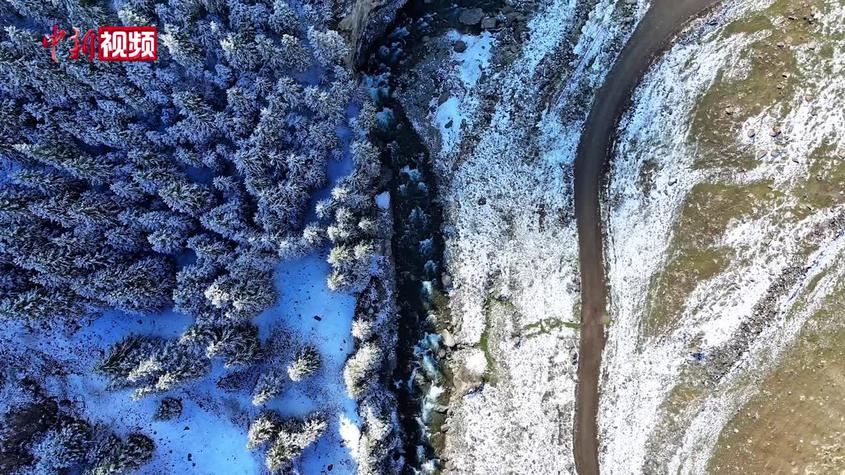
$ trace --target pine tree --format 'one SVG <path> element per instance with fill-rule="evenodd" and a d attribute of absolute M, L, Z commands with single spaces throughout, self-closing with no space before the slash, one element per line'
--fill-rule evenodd
<path fill-rule="evenodd" d="M 190 182 L 186 180 L 174 180 L 169 183 L 159 188 L 159 195 L 166 204 L 173 210 L 193 216 L 197 217 L 210 208 L 214 202 L 214 198 L 210 190 L 205 186 Z"/>
<path fill-rule="evenodd" d="M 35 469 L 36 473 L 57 473 L 76 465 L 85 462 L 92 442 L 92 430 L 90 425 L 85 421 L 73 418 L 68 418 L 59 422 L 58 426 L 52 430 L 34 447 L 32 451 L 37 461 Z"/>
<path fill-rule="evenodd" d="M 282 393 L 287 379 L 285 375 L 280 371 L 272 369 L 262 374 L 259 377 L 252 394 L 252 404 L 256 406 L 262 405 Z"/>
<path fill-rule="evenodd" d="M 134 398 L 140 398 L 150 394 L 168 391 L 187 381 L 207 374 L 211 368 L 211 362 L 202 351 L 178 341 L 170 341 L 138 336 L 130 336 L 114 345 L 95 368 L 95 370 L 110 377 L 110 387 L 136 387 Z"/>
<path fill-rule="evenodd" d="M 203 257 L 200 253 L 197 263 L 187 266 L 177 273 L 175 287 L 173 291 L 174 310 L 193 317 L 201 324 L 213 324 L 223 320 L 222 311 L 218 308 L 212 305 L 210 301 L 206 299 L 204 293 L 219 276 L 222 271 L 213 263 L 215 259 Z"/>
<path fill-rule="evenodd" d="M 348 394 L 353 398 L 358 398 L 365 394 L 377 381 L 377 375 L 383 361 L 384 356 L 382 350 L 378 344 L 374 342 L 365 342 L 358 349 L 353 356 L 348 359 L 344 369 L 344 379 Z"/>
<path fill-rule="evenodd" d="M 227 274 L 220 277 L 211 284 L 204 293 L 206 298 L 210 301 L 212 305 L 223 311 L 228 318 L 234 321 L 239 321 L 256 315 L 270 307 L 276 300 L 271 273 L 261 269 L 249 266 L 236 266 Z"/>
<path fill-rule="evenodd" d="M 351 332 L 353 336 L 358 340 L 362 341 L 366 341 L 370 339 L 375 334 L 374 330 L 374 326 L 373 322 L 359 319 L 355 319 L 352 323 L 352 328 Z"/>
<path fill-rule="evenodd" d="M 315 347 L 309 345 L 298 350 L 292 363 L 287 368 L 287 374 L 291 381 L 298 382 L 308 377 L 320 368 L 321 364 L 320 355 Z"/>
<path fill-rule="evenodd" d="M 111 347 L 104 358 L 94 367 L 96 371 L 109 377 L 113 384 L 125 384 L 125 380 L 134 369 L 145 359 L 150 357 L 164 345 L 162 340 L 148 337 L 138 336 L 128 336 Z"/>
<path fill-rule="evenodd" d="M 283 34 L 295 34 L 300 27 L 299 20 L 293 8 L 289 6 L 288 2 L 284 0 L 274 0 L 273 7 L 273 11 L 269 18 L 269 24 L 276 33 Z"/>
<path fill-rule="evenodd" d="M 74 284 L 74 288 L 80 295 L 101 299 L 114 307 L 130 312 L 153 312 L 164 308 L 170 301 L 169 296 L 173 287 L 173 265 L 165 259 L 152 257 L 139 260 L 126 268 L 107 268 L 93 274 L 82 281 Z"/>
<path fill-rule="evenodd" d="M 0 167 L 14 172 L 0 178 L 0 317 L 23 320 L 32 326 L 111 307 L 138 314 L 157 312 L 171 306 L 195 319 L 196 335 L 177 341 L 131 336 L 113 346 L 97 367 L 113 387 L 132 387 L 138 396 L 165 391 L 208 373 L 212 358 L 222 358 L 226 366 L 251 364 L 263 355 L 255 326 L 245 323 L 277 302 L 273 270 L 279 257 L 322 245 L 329 233 L 346 248 L 337 266 L 338 288 L 355 289 L 375 252 L 371 191 L 353 188 L 373 185 L 376 160 L 365 166 L 356 162 L 357 176 L 345 200 L 335 202 L 325 221 L 337 219 L 336 232 L 326 233 L 323 223 L 306 225 L 307 209 L 314 191 L 327 185 L 327 162 L 344 154 L 345 143 L 336 132 L 345 126 L 356 83 L 342 64 L 348 50 L 340 35 L 328 29 L 338 8 L 331 2 L 304 2 L 216 0 L 203 1 L 41 2 L 15 0 L 0 6 L 0 16 L 10 20 L 0 39 Z M 159 26 L 159 58 L 154 64 L 136 63 L 91 65 L 84 61 L 52 61 L 40 46 L 41 27 L 57 18 L 88 25 L 117 23 Z M 118 441 L 101 454 L 92 473 L 113 473 L 132 469 L 145 448 Z M 301 379 L 316 371 L 320 355 L 303 350 L 289 368 L 290 378 Z M 267 376 L 264 382 L 270 389 L 280 383 Z M 49 446 L 60 447 L 58 431 Z"/>
<path fill-rule="evenodd" d="M 383 473 L 397 473 L 401 471 L 402 461 L 399 455 L 402 448 L 402 442 L 397 431 L 394 421 L 396 417 L 395 411 L 396 403 L 395 398 L 389 393 L 382 391 L 361 402 L 359 409 L 365 429 L 361 436 L 358 448 L 358 473 L 366 475 L 375 475 Z"/>
<path fill-rule="evenodd" d="M 281 422 L 275 413 L 267 411 L 263 411 L 250 426 L 248 436 L 247 448 L 251 450 L 259 447 L 265 444 L 275 438 L 281 428 Z"/>
<path fill-rule="evenodd" d="M 242 242 L 247 242 L 255 236 L 249 222 L 245 204 L 238 200 L 230 200 L 213 208 L 203 215 L 201 219 L 203 224 L 206 228 L 219 234 L 233 241 Z"/>
<path fill-rule="evenodd" d="M 131 433 L 124 442 L 115 437 L 111 437 L 104 446 L 99 449 L 99 455 L 95 466 L 87 472 L 87 475 L 114 475 L 123 474 L 137 469 L 152 458 L 155 448 L 154 442 L 148 437 L 139 433 Z"/>
<path fill-rule="evenodd" d="M 278 433 L 272 445 L 266 454 L 265 463 L 268 469 L 274 472 L 285 470 L 302 452 L 306 448 L 317 441 L 326 429 L 327 423 L 321 415 L 315 414 L 303 422 L 287 422 Z"/>
<path fill-rule="evenodd" d="M 224 357 L 226 367 L 249 363 L 258 359 L 261 350 L 257 327 L 250 324 L 228 324 L 220 325 L 194 325 L 185 332 L 179 340 L 184 344 L 193 344 L 203 349 L 206 356 L 210 358 L 217 357 Z"/>
<path fill-rule="evenodd" d="M 341 62 L 349 55 L 349 50 L 345 41 L 336 31 L 329 30 L 322 32 L 318 31 L 311 27 L 308 31 L 308 39 L 315 52 L 314 54 L 317 59 L 325 68 Z"/>

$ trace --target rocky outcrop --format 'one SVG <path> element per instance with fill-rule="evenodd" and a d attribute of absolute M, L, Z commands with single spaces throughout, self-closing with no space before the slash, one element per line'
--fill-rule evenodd
<path fill-rule="evenodd" d="M 340 23 L 341 29 L 346 32 L 348 38 L 353 47 L 350 54 L 349 62 L 354 68 L 358 69 L 366 62 L 369 51 L 374 44 L 379 41 L 393 23 L 399 10 L 406 4 L 408 0 L 356 0 L 352 6 L 351 11 Z"/>

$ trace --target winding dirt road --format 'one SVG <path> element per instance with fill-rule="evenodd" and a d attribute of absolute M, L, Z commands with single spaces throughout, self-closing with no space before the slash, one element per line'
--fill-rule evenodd
<path fill-rule="evenodd" d="M 650 8 L 625 46 L 597 94 L 582 134 L 575 163 L 575 209 L 579 239 L 579 251 L 581 274 L 581 331 L 574 431 L 574 455 L 577 471 L 583 475 L 599 474 L 597 422 L 601 357 L 605 342 L 604 322 L 606 313 L 607 295 L 599 198 L 601 179 L 614 144 L 616 123 L 629 105 L 635 88 L 655 58 L 684 26 L 721 0 L 653 0 Z"/>

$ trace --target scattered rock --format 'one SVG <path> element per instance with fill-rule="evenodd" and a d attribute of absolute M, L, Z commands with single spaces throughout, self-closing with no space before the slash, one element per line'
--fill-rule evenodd
<path fill-rule="evenodd" d="M 443 341 L 444 346 L 448 348 L 452 348 L 456 346 L 456 343 L 454 338 L 448 330 L 444 330 L 441 334 Z"/>
<path fill-rule="evenodd" d="M 482 21 L 483 15 L 483 11 L 479 8 L 473 8 L 469 9 L 466 9 L 462 11 L 459 17 L 459 21 L 463 24 L 470 26 L 478 25 Z"/>
<path fill-rule="evenodd" d="M 458 53 L 462 53 L 467 50 L 467 46 L 465 42 L 461 40 L 457 40 L 453 45 L 453 50 Z"/>
<path fill-rule="evenodd" d="M 522 14 L 518 12 L 511 12 L 506 14 L 506 18 L 509 23 L 525 21 L 525 16 Z"/>
<path fill-rule="evenodd" d="M 455 356 L 456 361 L 460 362 L 454 368 L 453 382 L 454 386 L 454 393 L 458 398 L 475 391 L 483 385 L 483 378 L 486 368 L 486 361 L 484 353 L 478 349 L 468 349 Z"/>
<path fill-rule="evenodd" d="M 353 49 L 352 60 L 355 65 L 363 66 L 367 58 L 367 53 L 370 49 L 384 34 L 393 24 L 397 13 L 404 6 L 407 0 L 388 0 L 377 2 L 366 0 L 357 0 L 354 2 L 353 12 L 340 22 L 340 28 L 347 31 L 352 39 Z"/>
<path fill-rule="evenodd" d="M 441 282 L 445 290 L 447 291 L 451 290 L 452 284 L 452 280 L 451 276 L 447 273 L 444 272 L 441 277 Z"/>

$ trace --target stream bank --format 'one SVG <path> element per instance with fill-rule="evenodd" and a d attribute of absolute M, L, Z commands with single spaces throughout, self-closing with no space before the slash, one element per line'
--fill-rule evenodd
<path fill-rule="evenodd" d="M 443 214 L 438 198 L 438 181 L 428 147 L 406 114 L 396 92 L 400 75 L 414 68 L 427 52 L 430 40 L 450 30 L 480 33 L 482 21 L 495 24 L 496 20 L 482 12 L 478 3 L 464 2 L 465 6 L 444 1 L 412 2 L 398 13 L 393 30 L 373 46 L 361 69 L 363 81 L 369 88 L 371 96 L 380 108 L 379 127 L 371 136 L 382 152 L 383 168 L 390 170 L 389 183 L 391 209 L 393 216 L 393 235 L 392 250 L 395 279 L 398 339 L 392 389 L 397 399 L 399 422 L 403 431 L 406 473 L 437 473 L 445 467 L 439 456 L 443 452 L 448 407 L 453 387 L 453 378 L 447 361 L 456 341 L 450 333 L 451 321 L 448 302 L 450 279 L 444 272 Z"/>

